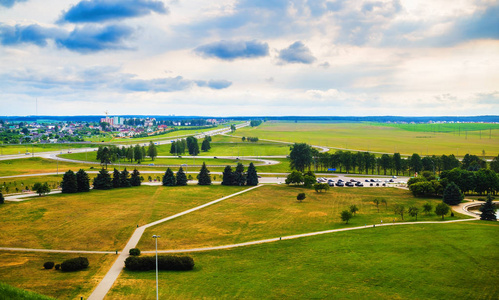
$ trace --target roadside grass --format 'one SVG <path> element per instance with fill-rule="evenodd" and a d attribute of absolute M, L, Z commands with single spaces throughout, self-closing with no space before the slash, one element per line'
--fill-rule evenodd
<path fill-rule="evenodd" d="M 32 153 L 46 152 L 57 151 L 66 152 L 72 149 L 92 147 L 97 147 L 99 144 L 81 144 L 65 143 L 63 144 L 26 144 L 18 145 L 20 144 L 12 145 L 8 145 L 4 144 L 0 145 L 1 155 L 6 155 L 23 154 L 27 152 Z"/>
<path fill-rule="evenodd" d="M 68 194 L 59 194 L 41 197 L 35 197 L 22 202 L 7 202 L 0 206 L 0 218 L 2 222 L 2 229 L 0 233 L 0 247 L 16 247 L 73 250 L 98 250 L 115 251 L 123 248 L 135 229 L 137 225 L 143 225 L 222 197 L 240 191 L 246 187 L 204 186 L 193 185 L 186 187 L 145 186 L 115 189 L 106 191 L 92 190 L 88 193 Z"/>
<path fill-rule="evenodd" d="M 333 229 L 378 224 L 383 220 L 383 223 L 402 222 L 400 215 L 395 215 L 393 208 L 397 203 L 405 206 L 407 211 L 408 207 L 413 205 L 419 207 L 421 212 L 424 203 L 429 202 L 434 206 L 442 201 L 438 199 L 415 198 L 409 191 L 395 188 L 333 188 L 325 193 L 317 193 L 312 189 L 307 189 L 300 187 L 291 187 L 283 185 L 267 185 L 257 189 L 179 218 L 147 229 L 138 246 L 142 250 L 155 250 L 154 241 L 148 237 L 157 234 L 167 237 L 161 245 L 161 249 L 184 249 L 224 245 L 297 234 Z M 340 218 L 341 211 L 349 209 L 350 205 L 355 205 L 360 209 L 347 225 Z M 417 221 L 438 221 L 442 219 L 433 213 L 427 216 L 420 212 Z M 380 203 L 378 212 L 372 200 L 377 197 L 387 199 L 387 208 Z M 301 203 L 296 200 L 296 195 L 301 192 L 305 192 L 307 198 Z M 463 219 L 469 217 L 455 213 L 455 217 L 446 216 L 445 220 Z M 416 221 L 411 217 L 406 213 L 403 221 Z"/>
<path fill-rule="evenodd" d="M 489 131 L 482 133 L 482 138 L 480 139 L 479 131 L 469 131 L 466 136 L 462 131 L 460 136 L 452 132 L 448 133 L 442 132 L 428 132 L 410 131 L 399 128 L 370 123 L 308 123 L 266 122 L 259 126 L 251 128 L 246 127 L 237 130 L 235 135 L 242 136 L 254 136 L 260 139 L 266 139 L 290 142 L 304 142 L 309 144 L 363 151 L 374 151 L 392 153 L 396 152 L 409 155 L 416 153 L 423 155 L 430 155 L 453 154 L 457 156 L 462 156 L 467 153 L 482 156 L 483 149 L 488 156 L 496 156 L 499 151 L 499 129 L 491 129 L 489 138 Z"/>
<path fill-rule="evenodd" d="M 50 297 L 46 296 L 33 292 L 28 291 L 11 286 L 4 283 L 0 282 L 0 294 L 2 297 L 2 299 L 19 300 L 54 300 L 55 298 Z"/>
<path fill-rule="evenodd" d="M 52 160 L 36 157 L 30 158 L 7 160 L 0 160 L 0 176 L 22 175 L 27 174 L 49 173 L 54 172 L 54 173 L 58 170 L 61 175 L 66 171 L 70 169 L 76 172 L 81 168 L 87 171 L 92 169 L 92 167 L 98 170 L 101 166 L 81 163 L 59 162 Z"/>
<path fill-rule="evenodd" d="M 59 299 L 80 299 L 80 297 L 87 298 L 98 283 L 105 275 L 116 258 L 116 255 L 110 254 L 78 254 L 56 253 L 43 253 L 0 251 L 0 281 L 12 286 Z M 43 264 L 48 261 L 61 264 L 66 259 L 74 258 L 80 256 L 87 257 L 89 261 L 89 268 L 75 272 L 68 272 L 56 271 L 55 269 L 47 270 L 43 268 Z M 0 285 L 0 299 L 37 299 L 44 300 L 49 298 L 42 297 L 38 297 L 29 298 L 28 292 L 21 291 L 22 298 L 11 298 L 2 292 L 2 285 Z"/>
<path fill-rule="evenodd" d="M 449 224 L 426 224 L 379 227 L 317 236 L 224 250 L 187 253 L 195 259 L 194 271 L 182 272 L 160 271 L 159 276 L 159 297 L 175 299 L 232 299 L 237 298 L 254 299 L 499 299 L 498 269 L 493 266 L 497 264 L 499 243 L 497 239 L 499 228 L 497 223 L 482 221 Z M 155 272 L 133 272 L 124 270 L 105 299 L 155 299 Z M 168 242 L 166 237 L 157 241 L 162 244 Z"/>

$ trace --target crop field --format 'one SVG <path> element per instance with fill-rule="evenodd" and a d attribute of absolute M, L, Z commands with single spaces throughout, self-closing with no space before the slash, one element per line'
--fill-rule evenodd
<path fill-rule="evenodd" d="M 482 156 L 484 150 L 487 157 L 497 156 L 499 152 L 499 129 L 493 128 L 489 131 L 482 130 L 481 138 L 479 130 L 472 131 L 459 135 L 453 132 L 438 132 L 410 131 L 399 128 L 370 123 L 290 123 L 280 122 L 270 123 L 266 122 L 257 127 L 239 129 L 233 134 L 239 136 L 254 136 L 263 139 L 276 140 L 290 142 L 303 142 L 314 145 L 319 145 L 337 149 L 349 149 L 353 151 L 364 151 L 394 153 L 398 152 L 405 155 L 416 153 L 423 155 L 450 155 L 463 156 L 467 153 Z"/>
<path fill-rule="evenodd" d="M 236 298 L 255 299 L 491 299 L 499 298 L 499 287 L 495 278 L 499 278 L 499 270 L 493 266 L 497 263 L 499 243 L 497 239 L 499 224 L 474 221 L 454 224 L 429 224 L 379 227 L 317 236 L 225 250 L 189 253 L 194 259 L 196 265 L 193 271 L 183 272 L 169 272 L 163 271 L 159 273 L 159 297 L 177 299 L 232 299 Z M 155 299 L 155 272 L 136 272 L 124 271 L 105 299 Z M 162 247 L 168 247 L 170 234 L 158 241 Z M 291 226 L 298 226 L 298 221 Z"/>
<path fill-rule="evenodd" d="M 418 206 L 422 211 L 422 205 L 428 201 L 435 206 L 441 199 L 427 199 L 415 198 L 409 191 L 395 188 L 365 188 L 359 189 L 333 188 L 325 193 L 318 193 L 308 188 L 281 186 L 264 186 L 252 191 L 227 200 L 218 204 L 182 217 L 172 222 L 168 222 L 146 229 L 145 237 L 156 234 L 168 236 L 167 242 L 162 246 L 168 249 L 183 249 L 231 244 L 295 234 L 347 227 L 352 227 L 383 222 L 402 222 L 401 217 L 393 213 L 394 204 L 403 204 L 407 208 L 412 205 Z M 359 209 L 355 217 L 346 224 L 340 220 L 340 211 L 348 210 L 350 205 L 356 205 Z M 149 238 L 143 238 L 139 243 L 139 248 L 145 250 L 154 250 L 154 242 Z M 438 221 L 442 218 L 433 214 L 429 215 L 419 214 L 417 220 L 427 220 Z M 387 207 L 380 205 L 378 211 L 372 200 L 377 197 L 384 198 L 387 202 Z M 296 200 L 296 195 L 301 192 L 306 192 L 307 198 L 301 203 Z M 447 216 L 447 220 L 464 218 L 468 217 L 457 214 L 452 218 Z M 413 221 L 416 219 L 407 215 L 403 219 Z"/>
<path fill-rule="evenodd" d="M 0 218 L 2 222 L 2 230 L 0 234 L 0 247 L 18 247 L 73 250 L 103 250 L 110 251 L 121 250 L 135 229 L 137 225 L 142 225 L 174 214 L 241 190 L 244 187 L 204 186 L 172 187 L 142 186 L 141 187 L 123 188 L 104 191 L 92 190 L 88 193 L 66 194 L 59 194 L 41 197 L 35 197 L 25 201 L 13 203 L 8 202 L 0 207 Z"/>

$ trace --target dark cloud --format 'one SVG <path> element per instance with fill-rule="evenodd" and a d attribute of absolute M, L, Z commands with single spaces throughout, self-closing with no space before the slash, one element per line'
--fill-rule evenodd
<path fill-rule="evenodd" d="M 289 46 L 288 48 L 283 49 L 279 51 L 279 59 L 284 62 L 289 63 L 298 63 L 309 64 L 313 63 L 316 59 L 312 54 L 309 48 L 304 45 L 301 41 L 297 41 Z"/>
<path fill-rule="evenodd" d="M 457 22 L 454 31 L 454 35 L 458 38 L 462 40 L 485 39 L 499 39 L 499 4 L 494 5 L 496 6 L 491 6 L 483 10 L 478 11 L 469 18 L 463 19 Z"/>
<path fill-rule="evenodd" d="M 83 22 L 100 22 L 112 20 L 116 20 L 147 15 L 153 12 L 164 14 L 168 13 L 168 8 L 165 7 L 163 2 L 152 0 L 89 0 L 85 1 L 82 1 L 72 7 L 66 12 L 64 12 L 60 20 L 62 22 L 82 23 Z"/>
<path fill-rule="evenodd" d="M 79 28 L 75 28 L 67 37 L 56 39 L 56 43 L 60 46 L 76 52 L 84 53 L 95 52 L 110 49 L 127 49 L 123 44 L 124 39 L 130 37 L 133 31 L 130 27 L 118 25 L 112 25 L 104 27 L 86 26 Z"/>
<path fill-rule="evenodd" d="M 254 58 L 267 56 L 269 53 L 269 48 L 267 43 L 260 42 L 255 40 L 251 41 L 226 41 L 222 40 L 222 41 L 217 42 L 200 46 L 193 51 L 203 56 L 208 57 L 215 57 L 224 60 L 229 60 L 229 61 L 240 58 Z"/>
<path fill-rule="evenodd" d="M 48 29 L 40 26 L 36 24 L 28 25 L 18 25 L 12 26 L 0 24 L 0 43 L 3 45 L 16 45 L 25 43 L 30 44 L 34 44 L 40 46 L 45 46 L 47 43 L 47 39 L 53 38 L 57 31 L 57 30 Z"/>
<path fill-rule="evenodd" d="M 0 0 L 0 6 L 3 6 L 8 8 L 12 7 L 15 3 L 24 2 L 28 1 L 26 0 Z"/>

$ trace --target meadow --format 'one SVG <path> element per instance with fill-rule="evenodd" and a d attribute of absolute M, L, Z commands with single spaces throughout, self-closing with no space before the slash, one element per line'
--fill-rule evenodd
<path fill-rule="evenodd" d="M 451 224 L 429 224 L 379 227 L 310 237 L 226 250 L 189 253 L 194 259 L 196 265 L 193 271 L 183 272 L 171 272 L 163 271 L 159 273 L 159 298 L 180 299 L 404 299 L 498 299 L 499 287 L 494 279 L 499 277 L 499 271 L 496 267 L 497 258 L 499 224 L 481 221 Z M 136 272 L 124 271 L 105 299 L 155 299 L 155 272 Z M 169 235 L 158 241 L 162 245 L 168 243 Z"/>
<path fill-rule="evenodd" d="M 73 149 L 92 147 L 98 147 L 98 144 L 84 143 L 67 143 L 63 144 L 26 144 L 18 145 L 20 144 L 12 145 L 6 145 L 4 144 L 0 145 L 0 155 L 12 155 L 30 153 L 30 154 L 34 153 L 45 152 L 57 151 L 63 153 L 65 153 Z"/>
<path fill-rule="evenodd" d="M 87 171 L 92 170 L 91 168 L 100 169 L 100 165 L 94 165 L 82 163 L 60 162 L 59 163 L 56 161 L 37 157 L 31 158 L 8 160 L 0 160 L 0 176 L 24 175 L 28 174 L 51 173 L 56 173 L 57 171 L 62 175 L 66 171 L 70 169 L 76 172 L 81 168 Z"/>
<path fill-rule="evenodd" d="M 468 131 L 466 136 L 462 131 L 460 136 L 453 132 L 436 132 L 414 131 L 405 130 L 397 127 L 381 125 L 377 123 L 314 123 L 266 122 L 259 126 L 251 128 L 247 127 L 239 129 L 233 134 L 239 136 L 253 136 L 263 139 L 275 140 L 289 142 L 301 142 L 329 147 L 334 151 L 338 149 L 349 149 L 353 151 L 364 151 L 393 153 L 398 152 L 405 155 L 411 155 L 415 153 L 422 155 L 450 155 L 463 156 L 467 153 L 482 156 L 484 150 L 487 157 L 497 156 L 499 152 L 499 129 L 493 128 L 488 132 L 483 131 L 480 138 L 480 131 Z"/>
<path fill-rule="evenodd" d="M 393 208 L 397 203 L 405 206 L 407 211 L 409 206 L 415 205 L 422 211 L 423 203 L 430 202 L 435 207 L 442 199 L 428 199 L 416 198 L 407 190 L 392 188 L 360 188 L 356 189 L 340 188 L 333 188 L 325 193 L 318 193 L 311 189 L 305 189 L 301 187 L 291 187 L 284 185 L 267 185 L 244 194 L 231 198 L 216 205 L 181 217 L 173 222 L 168 222 L 146 229 L 143 239 L 139 242 L 138 247 L 143 250 L 154 250 L 154 241 L 147 237 L 157 234 L 168 236 L 161 249 L 184 249 L 232 244 L 289 235 L 340 228 L 377 224 L 381 222 L 401 222 L 401 216 L 394 213 Z M 348 210 L 350 205 L 355 205 L 360 209 L 347 225 L 340 218 L 341 211 Z M 442 218 L 434 214 L 426 215 L 421 213 L 417 216 L 419 221 L 425 220 L 438 221 Z M 372 200 L 375 198 L 385 198 L 388 206 L 379 205 L 379 212 Z M 307 198 L 301 203 L 296 200 L 296 195 L 301 192 L 306 192 Z M 454 217 L 446 216 L 446 220 L 469 218 L 456 213 Z M 412 221 L 416 219 L 405 214 L 404 221 Z"/>

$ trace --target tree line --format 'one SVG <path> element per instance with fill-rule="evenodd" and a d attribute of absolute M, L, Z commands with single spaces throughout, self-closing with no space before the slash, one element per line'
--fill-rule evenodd
<path fill-rule="evenodd" d="M 112 177 L 107 170 L 103 168 L 93 180 L 93 189 L 98 189 L 105 190 L 115 188 L 137 186 L 141 186 L 141 181 L 140 172 L 135 168 L 131 175 L 125 168 L 121 173 L 115 168 Z M 76 174 L 71 170 L 67 171 L 63 176 L 61 184 L 62 193 L 70 193 L 89 192 L 90 188 L 90 180 L 88 174 L 81 168 Z"/>
<path fill-rule="evenodd" d="M 251 127 L 255 127 L 261 125 L 262 121 L 260 120 L 252 120 L 251 119 L 250 124 Z"/>
<path fill-rule="evenodd" d="M 151 141 L 148 147 L 138 145 L 138 144 L 134 146 L 130 145 L 129 147 L 123 146 L 120 148 L 116 146 L 112 145 L 108 146 L 100 146 L 97 151 L 96 158 L 103 166 L 104 164 L 107 169 L 107 165 L 111 163 L 111 162 L 115 162 L 121 159 L 131 162 L 135 161 L 140 164 L 148 155 L 153 161 L 157 155 L 157 148 L 155 144 Z"/>
<path fill-rule="evenodd" d="M 258 142 L 259 140 L 259 138 L 257 137 L 247 137 L 243 136 L 242 139 L 243 142 L 247 141 L 250 142 Z"/>
<path fill-rule="evenodd" d="M 197 137 L 191 136 L 184 139 L 176 140 L 171 143 L 170 153 L 174 155 L 183 155 L 187 151 L 190 155 L 194 156 L 198 155 L 200 151 Z M 210 143 L 212 139 L 211 136 L 205 136 L 202 143 L 201 148 L 202 151 L 207 152 L 212 148 Z"/>

